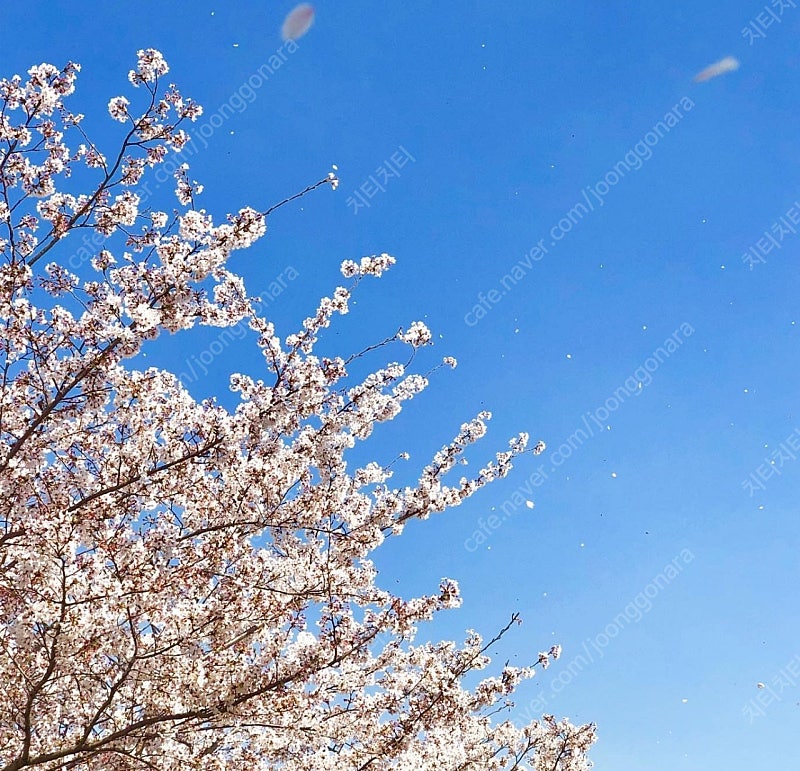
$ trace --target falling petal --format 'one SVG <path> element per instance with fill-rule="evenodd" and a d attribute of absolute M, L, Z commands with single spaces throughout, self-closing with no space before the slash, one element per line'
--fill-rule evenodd
<path fill-rule="evenodd" d="M 695 82 L 703 82 L 713 78 L 735 70 L 739 68 L 739 61 L 733 57 L 729 56 L 709 66 L 696 75 L 694 79 Z"/>
<path fill-rule="evenodd" d="M 303 3 L 298 5 L 287 15 L 282 26 L 281 34 L 283 41 L 292 40 L 296 40 L 303 36 L 310 28 L 313 22 L 315 13 L 314 8 L 309 4 Z"/>

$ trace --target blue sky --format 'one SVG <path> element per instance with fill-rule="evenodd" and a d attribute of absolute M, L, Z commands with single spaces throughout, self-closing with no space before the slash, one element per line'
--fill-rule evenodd
<path fill-rule="evenodd" d="M 207 108 L 195 129 L 220 114 L 192 161 L 192 175 L 207 186 L 201 203 L 218 218 L 247 204 L 264 209 L 339 167 L 340 190 L 323 189 L 272 214 L 266 239 L 231 261 L 254 291 L 281 286 L 269 305 L 281 334 L 292 331 L 340 281 L 339 262 L 386 250 L 399 260 L 384 279 L 361 284 L 353 310 L 325 335 L 323 348 L 344 355 L 419 318 L 429 323 L 438 345 L 417 357 L 423 371 L 447 354 L 459 358 L 458 369 L 437 371 L 430 389 L 364 446 L 380 461 L 409 449 L 408 477 L 481 408 L 494 412 L 489 435 L 472 454 L 475 469 L 521 429 L 549 444 L 543 456 L 522 458 L 512 475 L 453 511 L 414 525 L 377 555 L 383 582 L 407 594 L 434 591 L 442 575 L 459 579 L 466 602 L 422 633 L 459 638 L 473 627 L 489 638 L 518 610 L 526 622 L 502 640 L 497 657 L 525 663 L 557 641 L 564 646 L 563 659 L 520 689 L 518 716 L 532 705 L 600 726 L 595 766 L 622 771 L 748 770 L 800 762 L 795 741 L 800 715 L 800 627 L 797 609 L 800 449 L 798 257 L 799 221 L 800 9 L 740 0 L 600 5 L 588 2 L 316 3 L 316 22 L 290 55 L 278 32 L 293 3 L 160 3 L 144 0 L 132 6 L 30 2 L 3 11 L 3 76 L 25 71 L 33 63 L 77 60 L 84 66 L 73 101 L 97 142 L 109 148 L 121 129 L 104 114 L 109 97 L 133 91 L 125 80 L 138 48 L 156 47 L 166 55 L 174 82 Z M 189 386 L 198 397 L 225 393 L 230 370 L 258 372 L 260 357 L 245 338 L 231 342 Z M 177 340 L 159 338 L 147 361 L 183 371 L 216 340 L 219 330 L 200 330 Z M 413 156 L 356 214 L 347 200 L 395 153 Z M 741 69 L 698 85 L 693 75 L 726 55 L 738 58 Z M 779 243 L 750 265 L 741 256 L 768 231 Z M 241 88 L 275 54 L 281 62 L 255 90 Z M 767 7 L 779 18 L 750 40 L 742 29 L 767 17 Z M 667 132 L 665 115 L 683 103 Z M 522 260 L 515 281 L 502 280 Z"/>

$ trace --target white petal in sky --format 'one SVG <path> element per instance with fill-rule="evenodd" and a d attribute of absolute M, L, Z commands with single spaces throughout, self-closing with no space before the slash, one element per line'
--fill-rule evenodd
<path fill-rule="evenodd" d="M 313 23 L 315 12 L 313 6 L 307 3 L 303 3 L 298 5 L 287 15 L 282 26 L 281 33 L 283 41 L 292 40 L 296 40 L 303 36 L 309 30 Z"/>
<path fill-rule="evenodd" d="M 707 67 L 695 76 L 694 82 L 703 82 L 713 78 L 738 69 L 740 65 L 736 58 L 729 56 Z"/>

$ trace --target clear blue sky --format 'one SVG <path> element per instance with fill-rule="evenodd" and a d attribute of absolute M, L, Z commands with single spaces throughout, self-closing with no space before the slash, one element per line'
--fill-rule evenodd
<path fill-rule="evenodd" d="M 383 462 L 409 449 L 408 476 L 480 409 L 494 412 L 490 433 L 473 454 L 473 470 L 520 429 L 549 443 L 545 454 L 520 461 L 513 474 L 454 511 L 412 526 L 378 556 L 384 582 L 408 594 L 434 591 L 442 575 L 459 579 L 466 602 L 422 633 L 457 638 L 470 626 L 490 637 L 517 610 L 526 623 L 503 640 L 497 656 L 522 663 L 559 641 L 564 658 L 520 691 L 518 715 L 538 699 L 549 712 L 599 724 L 600 741 L 593 754 L 598 769 L 668 771 L 800 767 L 800 638 L 798 576 L 800 452 L 800 337 L 799 225 L 750 268 L 741 256 L 782 218 L 800 220 L 800 48 L 800 9 L 787 7 L 759 38 L 747 39 L 741 29 L 766 14 L 760 1 L 609 4 L 582 2 L 357 3 L 320 1 L 314 25 L 292 55 L 281 49 L 280 24 L 293 3 L 166 3 L 144 0 L 133 5 L 26 2 L 3 11 L 3 76 L 37 63 L 76 60 L 84 66 L 73 108 L 89 114 L 87 127 L 100 143 L 111 142 L 121 128 L 102 115 L 111 96 L 132 91 L 125 78 L 139 48 L 158 47 L 171 65 L 171 79 L 206 108 L 207 144 L 191 159 L 193 175 L 207 186 L 201 203 L 218 217 L 247 204 L 264 209 L 339 166 L 340 190 L 322 189 L 270 216 L 268 237 L 231 263 L 257 292 L 283 273 L 285 288 L 269 304 L 281 335 L 291 331 L 339 281 L 340 260 L 387 250 L 399 263 L 383 280 L 362 284 L 352 313 L 329 331 L 323 346 L 343 355 L 418 318 L 430 324 L 438 345 L 418 357 L 423 370 L 445 354 L 459 358 L 458 370 L 437 372 L 431 388 L 369 442 L 370 453 Z M 225 393 L 228 371 L 258 372 L 260 358 L 246 340 L 228 346 L 190 387 L 197 396 Z M 187 369 L 186 357 L 208 351 L 219 330 L 204 330 L 176 341 L 162 338 L 148 353 L 150 363 Z M 401 146 L 414 158 L 354 215 L 346 200 Z M 739 70 L 697 85 L 693 75 L 726 55 L 740 60 Z M 253 91 L 241 87 L 275 53 L 281 62 Z M 751 496 L 742 481 L 760 473 L 767 479 Z"/>

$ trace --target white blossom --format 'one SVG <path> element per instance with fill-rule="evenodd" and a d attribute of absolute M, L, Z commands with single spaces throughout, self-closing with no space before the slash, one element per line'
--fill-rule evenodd
<path fill-rule="evenodd" d="M 128 77 L 129 81 L 135 86 L 145 83 L 154 82 L 159 76 L 167 73 L 169 68 L 161 53 L 153 48 L 138 50 L 138 62 L 136 70 L 131 70 Z"/>
<path fill-rule="evenodd" d="M 488 410 L 465 422 L 421 470 L 403 464 L 404 483 L 393 485 L 394 463 L 410 455 L 395 448 L 386 462 L 371 458 L 372 446 L 353 448 L 429 386 L 402 342 L 417 348 L 433 341 L 422 321 L 355 354 L 322 352 L 317 338 L 347 312 L 362 277 L 381 276 L 395 261 L 386 253 L 343 262 L 351 288 L 335 287 L 293 332 L 281 334 L 247 287 L 260 272 L 258 240 L 266 235 L 265 215 L 249 205 L 220 218 L 195 206 L 201 187 L 182 164 L 174 174 L 179 207 L 136 193 L 140 181 L 186 140 L 177 123 L 199 116 L 201 108 L 159 80 L 170 70 L 159 51 L 143 49 L 129 80 L 143 90 L 141 112 L 123 96 L 107 103 L 113 119 L 132 122 L 131 142 L 106 154 L 87 139 L 75 149 L 64 141 L 81 117 L 64 107 L 80 67 L 42 64 L 0 83 L 0 141 L 26 149 L 4 157 L 0 219 L 11 235 L 0 243 L 0 310 L 6 373 L 0 386 L 3 428 L 0 460 L 0 768 L 119 770 L 131 768 L 301 771 L 535 768 L 586 771 L 595 729 L 546 716 L 519 727 L 501 715 L 518 685 L 561 655 L 557 645 L 525 667 L 495 666 L 480 635 L 469 630 L 462 642 L 424 642 L 421 624 L 462 603 L 458 582 L 446 577 L 419 597 L 402 597 L 385 587 L 372 557 L 386 540 L 403 535 L 406 524 L 458 505 L 509 470 L 529 440 L 521 432 L 471 479 L 447 476 L 488 432 Z M 230 375 L 228 400 L 197 399 L 188 366 L 210 369 Z M 166 331 L 174 334 L 174 362 L 147 367 L 150 340 Z M 207 327 L 201 343 L 186 332 L 199 323 Z M 401 351 L 404 364 L 382 356 L 390 348 Z M 240 360 L 248 344 L 262 362 Z M 101 180 L 78 191 L 83 179 Z"/>
<path fill-rule="evenodd" d="M 430 331 L 424 323 L 419 321 L 415 321 L 411 325 L 408 330 L 402 333 L 400 337 L 403 341 L 415 347 L 419 347 L 430 344 L 432 339 L 432 335 Z"/>
<path fill-rule="evenodd" d="M 120 122 L 125 122 L 129 116 L 127 109 L 130 103 L 129 100 L 122 96 L 118 96 L 111 99 L 108 104 L 108 112 L 113 119 Z"/>

